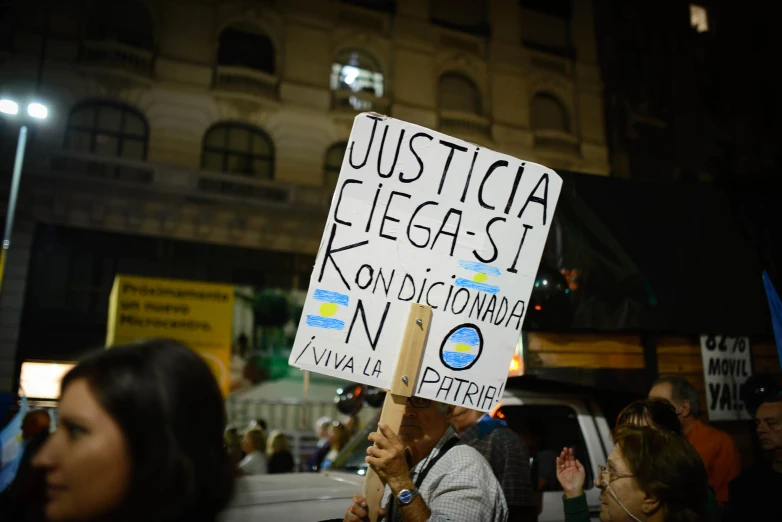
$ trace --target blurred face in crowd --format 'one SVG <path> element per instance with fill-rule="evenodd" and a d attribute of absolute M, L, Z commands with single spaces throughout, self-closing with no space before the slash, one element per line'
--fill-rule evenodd
<path fill-rule="evenodd" d="M 130 484 L 132 467 L 124 436 L 119 426 L 100 405 L 85 380 L 80 379 L 71 383 L 64 391 L 60 399 L 58 428 L 34 458 L 32 465 L 44 469 L 46 477 L 46 518 L 51 522 L 97 519 L 118 507 L 124 499 Z"/>
<path fill-rule="evenodd" d="M 448 416 L 450 422 L 458 433 L 461 433 L 475 423 L 476 419 L 475 411 L 462 406 L 448 406 Z"/>
<path fill-rule="evenodd" d="M 620 447 L 615 446 L 606 463 L 606 470 L 601 477 L 599 474 L 595 481 L 595 485 L 601 489 L 600 500 L 600 522 L 634 522 L 628 511 L 643 521 L 644 513 L 642 509 L 646 495 L 639 487 L 622 455 Z"/>
<path fill-rule="evenodd" d="M 771 403 L 764 403 L 759 406 L 756 413 L 756 427 L 760 445 L 764 451 L 782 452 L 782 402 L 773 402 Z"/>
<path fill-rule="evenodd" d="M 674 406 L 677 416 L 681 419 L 689 414 L 689 404 L 686 400 L 683 404 L 675 401 L 673 395 L 673 387 L 671 383 L 661 383 L 651 388 L 648 396 L 650 399 L 654 398 L 667 400 L 669 402 Z"/>
<path fill-rule="evenodd" d="M 409 449 L 414 462 L 418 462 L 429 453 L 439 440 L 448 427 L 448 417 L 442 404 L 426 399 L 411 397 L 407 401 L 399 433 L 400 439 Z"/>

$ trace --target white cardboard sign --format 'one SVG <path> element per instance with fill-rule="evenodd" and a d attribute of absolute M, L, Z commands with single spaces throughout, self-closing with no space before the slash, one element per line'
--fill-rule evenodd
<path fill-rule="evenodd" d="M 488 412 L 500 399 L 563 181 L 555 172 L 540 165 L 513 158 L 413 124 L 365 112 L 355 119 L 289 362 L 296 367 L 386 389 L 390 386 L 410 306 L 414 302 L 430 305 L 434 312 L 414 395 Z"/>
<path fill-rule="evenodd" d="M 718 335 L 701 335 L 701 341 L 702 359 L 706 392 L 706 406 L 710 421 L 748 420 L 751 418 L 741 398 L 741 392 L 746 381 L 752 374 L 750 339 L 746 337 L 730 337 Z"/>

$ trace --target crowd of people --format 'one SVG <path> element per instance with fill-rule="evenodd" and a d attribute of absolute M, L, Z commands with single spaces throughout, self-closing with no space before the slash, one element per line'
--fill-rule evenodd
<path fill-rule="evenodd" d="M 223 397 L 206 363 L 193 352 L 175 341 L 155 340 L 103 350 L 79 363 L 62 379 L 57 429 L 50 433 L 50 417 L 43 409 L 26 415 L 22 432 L 25 448 L 14 482 L 0 496 L 1 521 L 102 522 L 214 522 L 230 500 L 236 476 L 292 472 L 297 468 L 285 433 L 269 432 L 263 420 L 252 421 L 240 434 L 237 428 L 227 428 Z M 701 422 L 697 391 L 685 379 L 664 378 L 654 384 L 647 399 L 630 403 L 620 414 L 612 431 L 614 446 L 605 464 L 596 470 L 594 484 L 600 491 L 600 519 L 604 522 L 689 522 L 782 520 L 782 509 L 776 495 L 782 491 L 782 392 L 769 389 L 753 407 L 758 441 L 768 458 L 744 472 L 732 437 Z M 529 452 L 523 440 L 501 420 L 468 408 L 452 406 L 413 396 L 407 402 L 398 434 L 383 422 L 370 436 L 366 460 L 386 486 L 377 508 L 386 522 L 449 521 L 536 521 L 541 507 L 537 485 L 532 482 Z M 573 448 L 563 448 L 556 460 L 556 480 L 561 484 L 565 522 L 583 522 L 591 519 L 585 492 L 588 472 Z M 318 420 L 319 445 L 305 470 L 327 469 L 357 427 L 355 418 L 343 424 L 327 418 Z M 342 522 L 368 521 L 368 500 L 357 493 Z"/>
<path fill-rule="evenodd" d="M 235 476 L 289 473 L 298 471 L 315 472 L 328 469 L 336 457 L 357 431 L 357 416 L 350 416 L 345 423 L 326 417 L 319 418 L 315 425 L 315 433 L 317 437 L 316 449 L 297 467 L 292 451 L 290 439 L 285 433 L 279 430 L 268 431 L 267 424 L 263 419 L 252 420 L 241 434 L 235 426 L 228 426 L 225 431 L 225 444 L 235 470 Z"/>
<path fill-rule="evenodd" d="M 250 422 L 248 426 L 241 435 L 235 427 L 228 426 L 224 433 L 226 448 L 233 466 L 235 476 L 289 473 L 296 471 L 296 468 L 288 437 L 282 431 L 274 430 L 267 434 L 267 426 L 265 421 L 258 419 Z"/>
<path fill-rule="evenodd" d="M 739 454 L 731 436 L 701 422 L 697 390 L 687 380 L 672 376 L 655 382 L 647 399 L 630 403 L 620 414 L 612 432 L 614 447 L 605 465 L 598 468 L 594 483 L 600 490 L 600 520 L 604 522 L 733 522 L 741 520 L 782 521 L 782 507 L 774 495 L 782 491 L 782 393 L 774 390 L 764 394 L 754 411 L 759 442 L 769 459 L 742 474 Z M 408 401 L 398 436 L 383 423 L 369 438 L 375 443 L 368 450 L 367 462 L 377 471 L 386 487 L 378 509 L 388 522 L 436 520 L 503 521 L 536 521 L 540 510 L 527 461 L 528 455 L 524 442 L 499 419 L 471 410 L 413 397 Z M 564 493 L 562 499 L 566 522 L 585 522 L 591 519 L 584 489 L 587 472 L 572 448 L 564 448 L 556 461 L 556 475 Z M 368 521 L 369 508 L 367 498 L 357 493 L 342 522 Z"/>

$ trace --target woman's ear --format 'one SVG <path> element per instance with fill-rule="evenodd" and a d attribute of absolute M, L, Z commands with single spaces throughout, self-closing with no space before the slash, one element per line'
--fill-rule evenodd
<path fill-rule="evenodd" d="M 646 517 L 650 517 L 654 514 L 661 509 L 661 504 L 659 500 L 656 495 L 650 494 L 646 494 L 641 507 L 643 512 Z"/>

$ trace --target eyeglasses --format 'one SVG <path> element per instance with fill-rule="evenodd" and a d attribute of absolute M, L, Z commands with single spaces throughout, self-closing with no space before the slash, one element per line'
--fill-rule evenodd
<path fill-rule="evenodd" d="M 633 477 L 633 474 L 616 472 L 608 470 L 603 466 L 598 466 L 598 470 L 601 483 L 598 487 L 605 487 L 605 488 L 617 503 L 626 513 L 630 517 L 636 522 L 641 522 L 641 520 L 630 512 L 618 497 L 610 484 L 611 477 L 622 478 Z"/>
<path fill-rule="evenodd" d="M 427 408 L 432 404 L 432 400 L 423 398 L 413 397 L 407 398 L 407 403 L 414 408 L 418 409 L 422 409 Z"/>
<path fill-rule="evenodd" d="M 608 470 L 605 466 L 599 465 L 598 468 L 598 475 L 601 481 L 607 485 L 608 485 L 613 478 L 627 478 L 634 477 L 634 475 L 629 473 L 613 472 L 615 471 Z"/>

